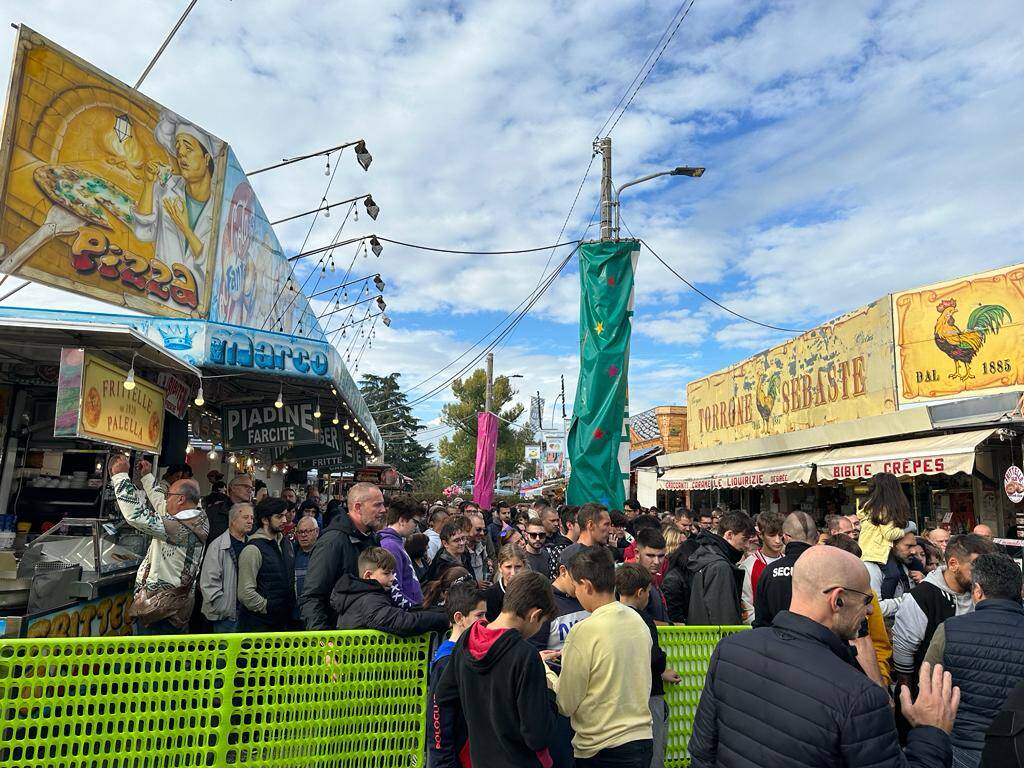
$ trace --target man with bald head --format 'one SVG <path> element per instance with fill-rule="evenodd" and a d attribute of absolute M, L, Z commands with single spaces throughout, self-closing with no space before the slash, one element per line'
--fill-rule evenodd
<path fill-rule="evenodd" d="M 693 768 L 777 765 L 834 766 L 888 768 L 946 766 L 951 762 L 950 734 L 959 702 L 959 692 L 941 666 L 922 665 L 918 699 L 911 703 L 909 689 L 901 690 L 901 708 L 913 726 L 908 736 L 905 751 L 901 750 L 887 692 L 868 678 L 857 665 L 848 645 L 871 610 L 871 589 L 867 570 L 857 557 L 836 547 L 814 546 L 805 550 L 792 568 L 792 605 L 776 616 L 772 625 L 724 637 L 712 655 L 688 747 Z"/>
<path fill-rule="evenodd" d="M 775 616 L 779 613 L 789 608 L 792 589 L 791 585 L 793 568 L 799 557 L 817 542 L 818 534 L 814 519 L 807 512 L 797 511 L 789 514 L 783 523 L 784 556 L 767 566 L 762 573 L 757 586 L 754 601 L 754 627 L 770 626 Z"/>
<path fill-rule="evenodd" d="M 352 578 L 359 578 L 357 560 L 360 553 L 371 546 L 380 546 L 377 531 L 384 527 L 386 508 L 382 493 L 379 488 L 371 483 L 357 483 L 348 491 L 347 502 L 348 509 L 340 511 L 321 533 L 310 554 L 302 594 L 299 598 L 300 613 L 308 630 L 331 630 L 336 628 L 338 617 L 330 605 L 330 596 L 339 578 L 347 572 Z"/>
<path fill-rule="evenodd" d="M 990 526 L 983 524 L 978 524 L 973 528 L 972 533 L 992 540 L 994 534 Z"/>

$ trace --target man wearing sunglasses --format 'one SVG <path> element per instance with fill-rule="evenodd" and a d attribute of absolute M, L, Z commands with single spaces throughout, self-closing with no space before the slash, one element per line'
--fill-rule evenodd
<path fill-rule="evenodd" d="M 707 768 L 720 764 L 762 764 L 754 756 L 770 756 L 775 764 L 786 765 L 890 768 L 948 766 L 952 758 L 950 737 L 961 694 L 941 665 L 922 664 L 918 697 L 912 703 L 908 688 L 901 691 L 901 709 L 912 725 L 903 751 L 900 746 L 887 691 L 862 673 L 848 646 L 871 609 L 871 587 L 866 567 L 855 555 L 827 545 L 807 548 L 792 568 L 792 600 L 789 608 L 776 615 L 772 625 L 727 636 L 718 645 L 711 659 L 688 746 L 693 768 Z"/>
<path fill-rule="evenodd" d="M 549 576 L 550 555 L 545 546 L 547 540 L 548 532 L 540 518 L 533 517 L 527 523 L 524 534 L 525 540 L 525 547 L 527 555 L 527 566 L 529 570 Z"/>

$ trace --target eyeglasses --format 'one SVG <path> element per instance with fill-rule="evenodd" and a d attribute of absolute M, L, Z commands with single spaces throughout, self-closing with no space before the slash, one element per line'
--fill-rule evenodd
<path fill-rule="evenodd" d="M 837 586 L 823 590 L 822 594 L 826 595 L 837 589 L 841 589 L 845 591 L 861 595 L 864 599 L 863 602 L 863 606 L 867 606 L 871 604 L 874 596 L 870 593 L 868 593 L 843 586 Z"/>
<path fill-rule="evenodd" d="M 187 495 L 180 492 L 169 492 L 165 494 L 165 497 L 176 496 L 180 496 L 184 497 Z"/>
<path fill-rule="evenodd" d="M 524 535 L 529 538 L 542 538 L 546 537 L 546 532 L 528 532 Z"/>

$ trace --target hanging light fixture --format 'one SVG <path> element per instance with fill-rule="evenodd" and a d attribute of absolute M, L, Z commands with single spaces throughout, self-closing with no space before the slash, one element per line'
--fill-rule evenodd
<path fill-rule="evenodd" d="M 330 153 L 327 153 L 326 158 L 326 168 L 324 174 L 326 176 L 330 176 L 331 171 L 330 166 Z"/>
<path fill-rule="evenodd" d="M 337 396 L 337 392 L 336 388 L 332 385 L 331 390 L 333 396 Z"/>
<path fill-rule="evenodd" d="M 348 420 L 346 418 L 343 428 L 348 433 L 351 429 L 350 425 Z"/>
<path fill-rule="evenodd" d="M 194 404 L 197 406 L 203 406 L 205 402 L 204 395 L 203 387 L 201 383 L 200 383 L 197 394 L 194 400 Z"/>
<path fill-rule="evenodd" d="M 315 410 L 313 416 L 317 419 L 321 418 L 322 414 L 320 407 L 320 402 L 318 397 L 316 404 Z"/>
<path fill-rule="evenodd" d="M 277 409 L 282 409 L 284 404 L 283 397 L 283 385 L 281 385 L 277 398 L 274 404 Z"/>
<path fill-rule="evenodd" d="M 338 425 L 340 421 L 338 412 L 337 409 L 334 418 L 333 416 L 332 423 L 334 425 Z"/>
<path fill-rule="evenodd" d="M 383 292 L 385 287 L 385 283 L 382 278 L 380 274 L 376 274 L 373 279 L 375 286 L 379 292 Z"/>
<path fill-rule="evenodd" d="M 357 161 L 363 169 L 365 171 L 367 171 L 372 161 L 372 157 L 367 148 L 365 142 L 361 140 L 355 145 L 354 149 Z"/>
<path fill-rule="evenodd" d="M 211 461 L 215 461 L 218 457 L 216 450 L 211 450 L 207 455 L 209 460 Z"/>
<path fill-rule="evenodd" d="M 373 199 L 371 195 L 367 195 L 363 202 L 367 213 L 373 220 L 376 220 L 379 214 L 380 209 Z"/>
<path fill-rule="evenodd" d="M 124 389 L 129 391 L 133 390 L 136 386 L 134 366 L 134 361 L 137 353 L 133 355 L 131 364 L 125 380 L 123 384 Z"/>
<path fill-rule="evenodd" d="M 376 257 L 379 257 L 382 252 L 383 248 L 379 240 L 375 236 L 371 236 L 370 241 L 370 248 L 374 253 Z M 381 286 L 380 290 L 383 290 L 383 287 Z"/>
<path fill-rule="evenodd" d="M 189 444 L 186 448 L 185 451 L 186 455 L 193 453 L 194 449 L 193 445 Z"/>

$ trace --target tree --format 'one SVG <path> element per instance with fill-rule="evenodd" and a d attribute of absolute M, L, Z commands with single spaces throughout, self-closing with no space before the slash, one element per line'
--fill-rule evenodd
<path fill-rule="evenodd" d="M 467 379 L 455 379 L 452 384 L 452 391 L 457 400 L 443 406 L 441 414 L 442 422 L 455 428 L 454 434 L 439 441 L 438 448 L 447 480 L 461 482 L 473 478 L 477 443 L 477 414 L 484 410 L 486 395 L 486 371 L 477 368 Z M 525 445 L 532 439 L 532 431 L 528 425 L 520 426 L 509 424 L 520 417 L 526 408 L 517 403 L 502 411 L 516 393 L 506 376 L 499 376 L 494 380 L 493 405 L 499 418 L 496 463 L 497 476 L 512 474 L 523 465 Z"/>
<path fill-rule="evenodd" d="M 385 460 L 396 467 L 398 471 L 415 479 L 420 477 L 431 465 L 432 447 L 418 442 L 416 436 L 422 428 L 420 421 L 412 415 L 406 396 L 400 389 L 398 381 L 401 374 L 393 373 L 383 377 L 370 374 L 363 374 L 359 387 L 370 409 L 374 413 L 383 438 Z"/>

